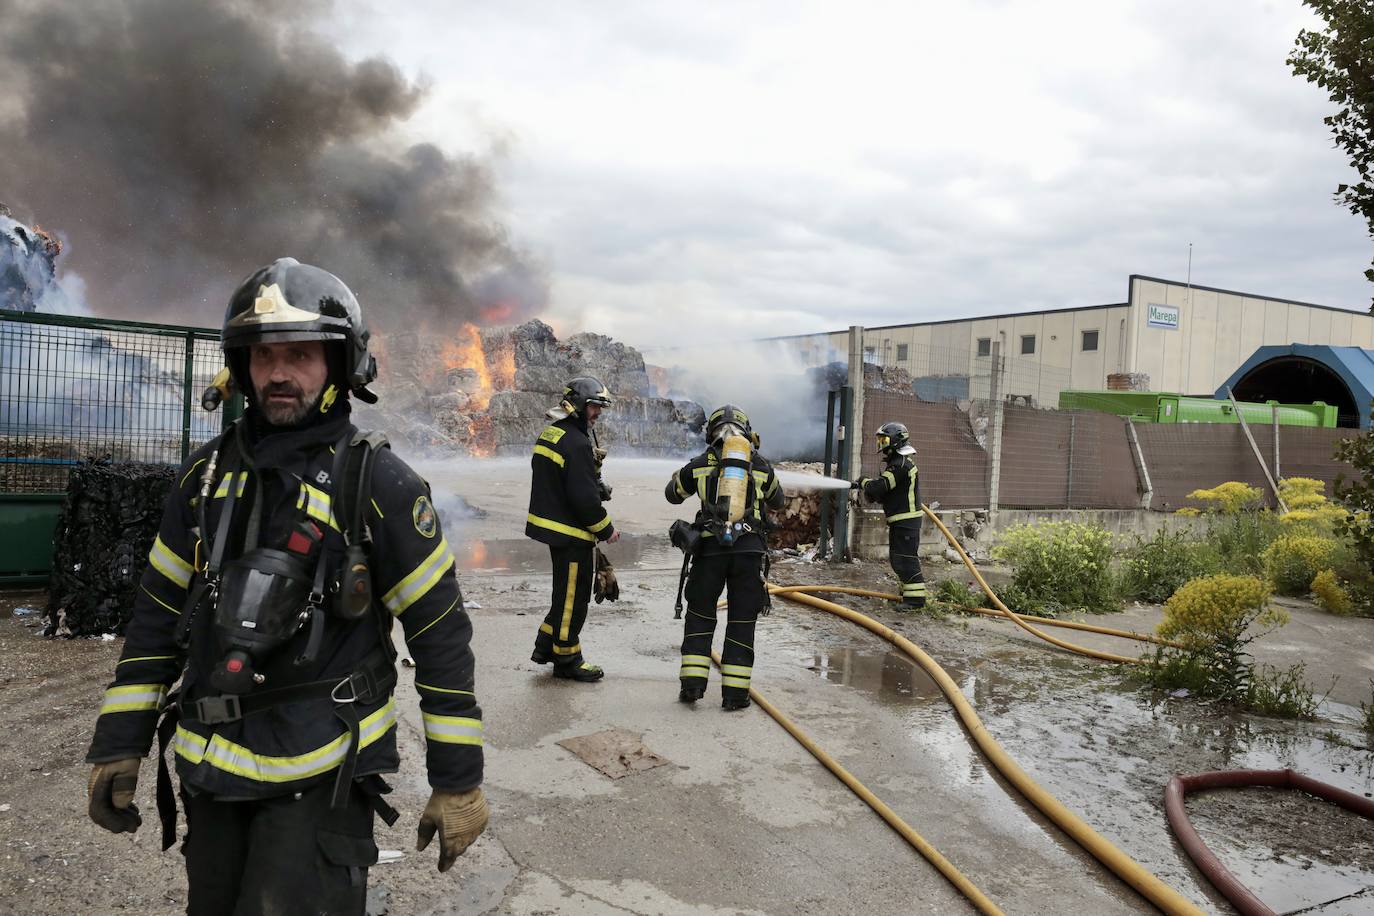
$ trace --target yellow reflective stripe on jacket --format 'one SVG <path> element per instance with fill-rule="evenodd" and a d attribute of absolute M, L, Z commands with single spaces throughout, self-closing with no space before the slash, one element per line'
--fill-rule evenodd
<path fill-rule="evenodd" d="M 173 660 L 175 656 L 168 655 L 166 656 L 149 656 L 125 658 L 118 662 L 116 667 L 128 663 L 132 663 L 146 661 Z"/>
<path fill-rule="evenodd" d="M 178 725 L 173 743 L 174 753 L 193 764 L 206 763 L 216 768 L 257 782 L 270 783 L 290 782 L 327 772 L 343 762 L 352 738 L 346 731 L 337 738 L 320 748 L 301 755 L 290 757 L 276 757 L 257 754 L 216 734 L 207 739 Z M 396 708 L 394 698 L 389 698 L 386 704 L 362 720 L 360 724 L 360 750 L 369 746 L 384 736 L 396 724 Z"/>
<path fill-rule="evenodd" d="M 553 520 L 543 518 L 532 514 L 527 514 L 527 521 L 536 526 L 584 540 L 595 542 L 595 536 L 586 530 L 569 526 Z"/>
<path fill-rule="evenodd" d="M 149 554 L 149 562 L 155 569 L 180 588 L 184 589 L 188 586 L 193 570 L 191 564 L 184 560 L 169 548 L 158 535 Z"/>
<path fill-rule="evenodd" d="M 455 559 L 444 537 L 429 556 L 419 564 L 416 568 L 388 591 L 382 598 L 383 605 L 394 615 L 399 616 L 410 606 L 427 594 L 449 568 L 454 565 Z"/>
<path fill-rule="evenodd" d="M 690 494 L 683 487 L 678 473 L 674 473 L 672 477 L 672 482 L 678 495 L 684 499 L 686 499 Z"/>
<path fill-rule="evenodd" d="M 612 523 L 608 512 L 602 520 L 591 526 L 587 529 L 594 534 L 603 530 Z"/>
<path fill-rule="evenodd" d="M 897 487 L 895 476 L 891 470 L 884 470 L 880 476 L 886 480 L 890 489 L 894 489 Z"/>
<path fill-rule="evenodd" d="M 304 508 L 308 516 L 324 523 L 337 531 L 342 531 L 332 511 L 332 501 L 329 494 L 321 490 L 303 482 L 297 504 L 298 508 Z"/>
<path fill-rule="evenodd" d="M 534 455 L 539 455 L 547 458 L 551 460 L 560 467 L 565 467 L 565 458 L 555 451 L 542 445 L 535 445 L 533 451 Z"/>
<path fill-rule="evenodd" d="M 213 495 L 213 498 L 226 498 L 229 492 L 230 478 L 233 477 L 236 482 L 236 496 L 242 496 L 247 482 L 248 472 L 244 471 L 240 471 L 233 474 L 226 474 L 221 480 Z"/>
<path fill-rule="evenodd" d="M 483 727 L 481 719 L 438 715 L 422 712 L 426 738 L 431 741 L 443 743 L 482 746 L 483 742 Z"/>
<path fill-rule="evenodd" d="M 887 516 L 886 521 L 890 523 L 903 520 L 920 517 L 923 514 L 919 511 L 914 512 L 908 512 Z"/>
<path fill-rule="evenodd" d="M 554 426 L 547 426 L 541 433 L 539 437 L 540 441 L 546 441 L 555 444 L 559 442 L 566 432 L 564 429 Z"/>
<path fill-rule="evenodd" d="M 167 690 L 166 686 L 161 684 L 137 684 L 113 687 L 106 690 L 99 714 L 141 711 L 155 711 L 160 709 Z"/>
<path fill-rule="evenodd" d="M 193 463 L 181 480 L 180 486 L 184 487 L 187 481 L 199 466 L 204 463 L 207 459 L 203 457 Z"/>

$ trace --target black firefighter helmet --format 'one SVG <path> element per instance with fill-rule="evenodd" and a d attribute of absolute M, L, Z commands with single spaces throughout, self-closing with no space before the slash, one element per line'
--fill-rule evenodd
<path fill-rule="evenodd" d="M 732 404 L 725 404 L 715 410 L 708 416 L 705 428 L 705 438 L 708 443 L 713 443 L 722 436 L 722 428 L 729 424 L 737 427 L 742 435 L 749 437 L 752 431 L 749 419 L 742 409 Z"/>
<path fill-rule="evenodd" d="M 253 387 L 249 374 L 246 348 L 254 344 L 318 340 L 326 342 L 331 382 L 368 403 L 376 403 L 376 395 L 365 387 L 377 376 L 377 364 L 368 347 L 370 334 L 355 295 L 338 277 L 318 267 L 302 264 L 293 258 L 281 258 L 256 271 L 239 286 L 230 299 L 222 326 L 221 343 L 231 373 L 239 389 L 252 399 Z"/>
<path fill-rule="evenodd" d="M 885 454 L 914 454 L 914 448 L 910 443 L 910 436 L 907 428 L 904 424 L 897 422 L 888 422 L 881 425 L 876 432 L 876 439 L 879 450 Z"/>
<path fill-rule="evenodd" d="M 568 414 L 585 417 L 585 409 L 588 404 L 597 404 L 604 408 L 611 407 L 611 394 L 607 388 L 599 379 L 589 376 L 582 376 L 571 379 L 566 383 L 560 405 Z"/>

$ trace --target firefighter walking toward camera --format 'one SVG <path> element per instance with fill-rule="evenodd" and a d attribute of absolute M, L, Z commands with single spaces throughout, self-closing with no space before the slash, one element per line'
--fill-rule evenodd
<path fill-rule="evenodd" d="M 722 708 L 735 711 L 750 706 L 749 692 L 755 655 L 754 640 L 757 618 L 769 604 L 766 586 L 766 508 L 779 509 L 785 498 L 770 463 L 760 454 L 747 416 L 737 406 L 726 404 L 709 415 L 704 433 L 709 447 L 673 475 L 664 490 L 668 502 L 678 505 L 695 495 L 702 504 L 691 527 L 700 535 L 690 554 L 691 565 L 685 588 L 687 605 L 681 654 L 679 701 L 692 704 L 704 696 L 712 663 L 710 656 L 716 624 L 718 601 L 723 590 L 727 595 L 727 615 L 721 664 Z"/>
<path fill-rule="evenodd" d="M 877 446 L 884 458 L 885 468 L 877 478 L 865 478 L 851 482 L 851 488 L 859 489 L 870 503 L 882 503 L 889 532 L 889 556 L 891 567 L 899 579 L 903 605 L 921 609 L 926 604 L 927 592 L 918 554 L 922 515 L 919 491 L 919 473 L 914 461 L 915 451 L 907 428 L 903 423 L 887 422 L 876 431 Z"/>
<path fill-rule="evenodd" d="M 176 801 L 163 750 L 171 744 L 188 830 L 183 843 L 191 914 L 364 913 L 368 867 L 377 862 L 373 815 L 396 821 L 381 774 L 398 770 L 393 621 L 399 620 L 415 663 L 432 795 L 418 822 L 418 850 L 439 835 L 439 870 L 445 872 L 485 827 L 489 813 L 482 795 L 483 726 L 475 695 L 471 625 L 427 485 L 374 434 L 360 433 L 350 421 L 350 395 L 371 402 L 376 368 L 359 303 L 342 280 L 325 271 L 285 257 L 255 272 L 232 296 L 225 315 L 221 342 L 234 384 L 247 397 L 247 411 L 226 432 L 192 454 L 178 474 L 140 583 L 114 681 L 106 691 L 90 749 L 89 815 L 112 833 L 134 832 L 142 821 L 133 800 L 141 761 L 159 736 L 157 798 L 164 850 L 175 841 Z"/>
<path fill-rule="evenodd" d="M 559 405 L 548 413 L 551 421 L 535 442 L 531 459 L 532 481 L 525 536 L 548 545 L 552 564 L 552 596 L 550 608 L 537 633 L 531 660 L 539 664 L 553 663 L 553 676 L 581 682 L 593 682 L 605 676 L 602 667 L 584 661 L 580 639 L 595 581 L 598 601 L 619 596 L 612 569 L 597 546 L 598 540 L 614 544 L 620 537 L 602 503 L 612 494 L 601 478 L 600 464 L 605 455 L 594 442 L 594 428 L 603 410 L 611 405 L 611 394 L 600 380 L 585 375 L 568 381 Z"/>

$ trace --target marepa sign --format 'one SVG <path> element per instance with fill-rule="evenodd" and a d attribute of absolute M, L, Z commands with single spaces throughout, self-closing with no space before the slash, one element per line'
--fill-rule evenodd
<path fill-rule="evenodd" d="M 1176 330 L 1180 328 L 1180 311 L 1178 307 L 1152 303 L 1148 303 L 1147 308 L 1147 326 Z"/>

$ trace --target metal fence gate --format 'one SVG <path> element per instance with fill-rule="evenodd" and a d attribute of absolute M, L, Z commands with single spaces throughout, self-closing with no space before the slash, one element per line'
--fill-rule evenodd
<path fill-rule="evenodd" d="M 54 528 L 72 467 L 87 459 L 178 464 L 194 449 L 220 432 L 224 417 L 200 410 L 198 397 L 223 365 L 218 330 L 7 310 L 0 310 L 0 584 L 44 582 L 50 567 Z"/>

